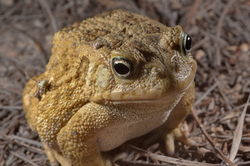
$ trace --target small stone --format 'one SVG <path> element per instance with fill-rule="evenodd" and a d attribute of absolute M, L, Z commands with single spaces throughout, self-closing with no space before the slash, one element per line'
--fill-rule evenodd
<path fill-rule="evenodd" d="M 199 60 L 203 57 L 204 57 L 206 53 L 202 50 L 201 49 L 197 51 L 195 55 L 195 59 Z"/>
<path fill-rule="evenodd" d="M 248 52 L 249 50 L 249 45 L 246 43 L 242 43 L 240 46 L 240 50 L 243 52 Z"/>

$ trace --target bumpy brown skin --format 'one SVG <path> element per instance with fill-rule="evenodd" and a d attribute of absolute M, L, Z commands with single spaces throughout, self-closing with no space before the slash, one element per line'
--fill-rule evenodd
<path fill-rule="evenodd" d="M 178 139 L 188 144 L 193 143 L 181 133 L 179 126 L 189 112 L 194 100 L 194 86 L 193 81 L 196 70 L 196 64 L 190 53 L 184 54 L 182 46 L 184 33 L 180 27 L 166 27 L 158 22 L 143 16 L 118 10 L 111 12 L 107 12 L 97 16 L 63 29 L 55 34 L 53 41 L 52 55 L 44 73 L 33 78 L 38 81 L 48 80 L 50 84 L 43 88 L 39 100 L 33 96 L 37 89 L 37 82 L 31 79 L 26 85 L 23 94 L 23 107 L 28 121 L 32 129 L 38 133 L 43 143 L 47 155 L 52 165 L 57 165 L 57 161 L 64 166 L 72 165 L 95 166 L 110 166 L 115 164 L 111 158 L 102 157 L 101 152 L 113 149 L 128 140 L 142 135 L 157 128 L 165 140 L 168 153 L 173 155 L 174 149 L 173 139 Z M 112 66 L 112 60 L 122 58 L 129 62 L 131 73 L 129 77 L 121 77 Z"/>

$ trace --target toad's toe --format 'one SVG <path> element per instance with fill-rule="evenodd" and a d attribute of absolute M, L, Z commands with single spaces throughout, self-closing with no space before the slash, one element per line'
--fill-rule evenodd
<path fill-rule="evenodd" d="M 165 139 L 165 141 L 166 151 L 169 156 L 173 156 L 175 153 L 175 149 L 174 140 L 176 140 L 180 141 L 186 145 L 191 146 L 196 144 L 196 142 L 189 138 L 187 138 L 187 137 L 183 131 L 182 132 L 180 128 L 177 128 L 171 131 L 171 132 L 166 134 Z"/>

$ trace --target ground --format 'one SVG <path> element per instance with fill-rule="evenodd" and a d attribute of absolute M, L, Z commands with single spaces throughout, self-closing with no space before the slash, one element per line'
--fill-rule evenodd
<path fill-rule="evenodd" d="M 233 0 L 202 0 L 130 0 L 126 1 L 118 0 L 79 0 L 71 1 L 63 0 L 57 1 L 39 0 L 35 1 L 29 0 L 0 0 L 0 121 L 0 166 L 9 165 L 50 165 L 36 133 L 32 132 L 27 123 L 22 107 L 22 89 L 29 78 L 44 71 L 50 55 L 53 34 L 61 28 L 108 10 L 120 9 L 145 15 L 168 26 L 181 25 L 192 38 L 194 42 L 192 53 L 198 64 L 198 70 L 196 76 L 196 98 L 193 111 L 200 119 L 200 124 L 205 132 L 201 132 L 199 125 L 190 113 L 183 128 L 192 139 L 198 142 L 197 146 L 187 147 L 177 142 L 177 152 L 175 156 L 178 160 L 166 157 L 162 142 L 156 142 L 145 148 L 137 142 L 130 142 L 124 145 L 122 149 L 129 156 L 117 162 L 121 165 L 149 165 L 153 163 L 160 165 L 166 163 L 193 165 L 197 162 L 205 162 L 212 165 L 222 165 L 226 163 L 241 165 L 250 165 L 250 110 L 242 111 L 246 103 L 250 90 L 250 1 L 246 0 L 237 1 Z M 206 134 L 211 137 L 210 143 Z M 228 158 L 234 162 L 230 163 Z"/>

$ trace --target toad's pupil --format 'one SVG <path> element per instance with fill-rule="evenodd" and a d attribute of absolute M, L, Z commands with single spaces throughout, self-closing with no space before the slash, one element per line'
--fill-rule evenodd
<path fill-rule="evenodd" d="M 121 63 L 118 63 L 114 65 L 114 67 L 117 73 L 121 75 L 128 74 L 130 70 L 129 69 L 127 66 Z"/>
<path fill-rule="evenodd" d="M 185 46 L 186 50 L 191 50 L 192 44 L 192 40 L 190 36 L 188 35 L 187 34 L 186 41 L 186 45 Z"/>

